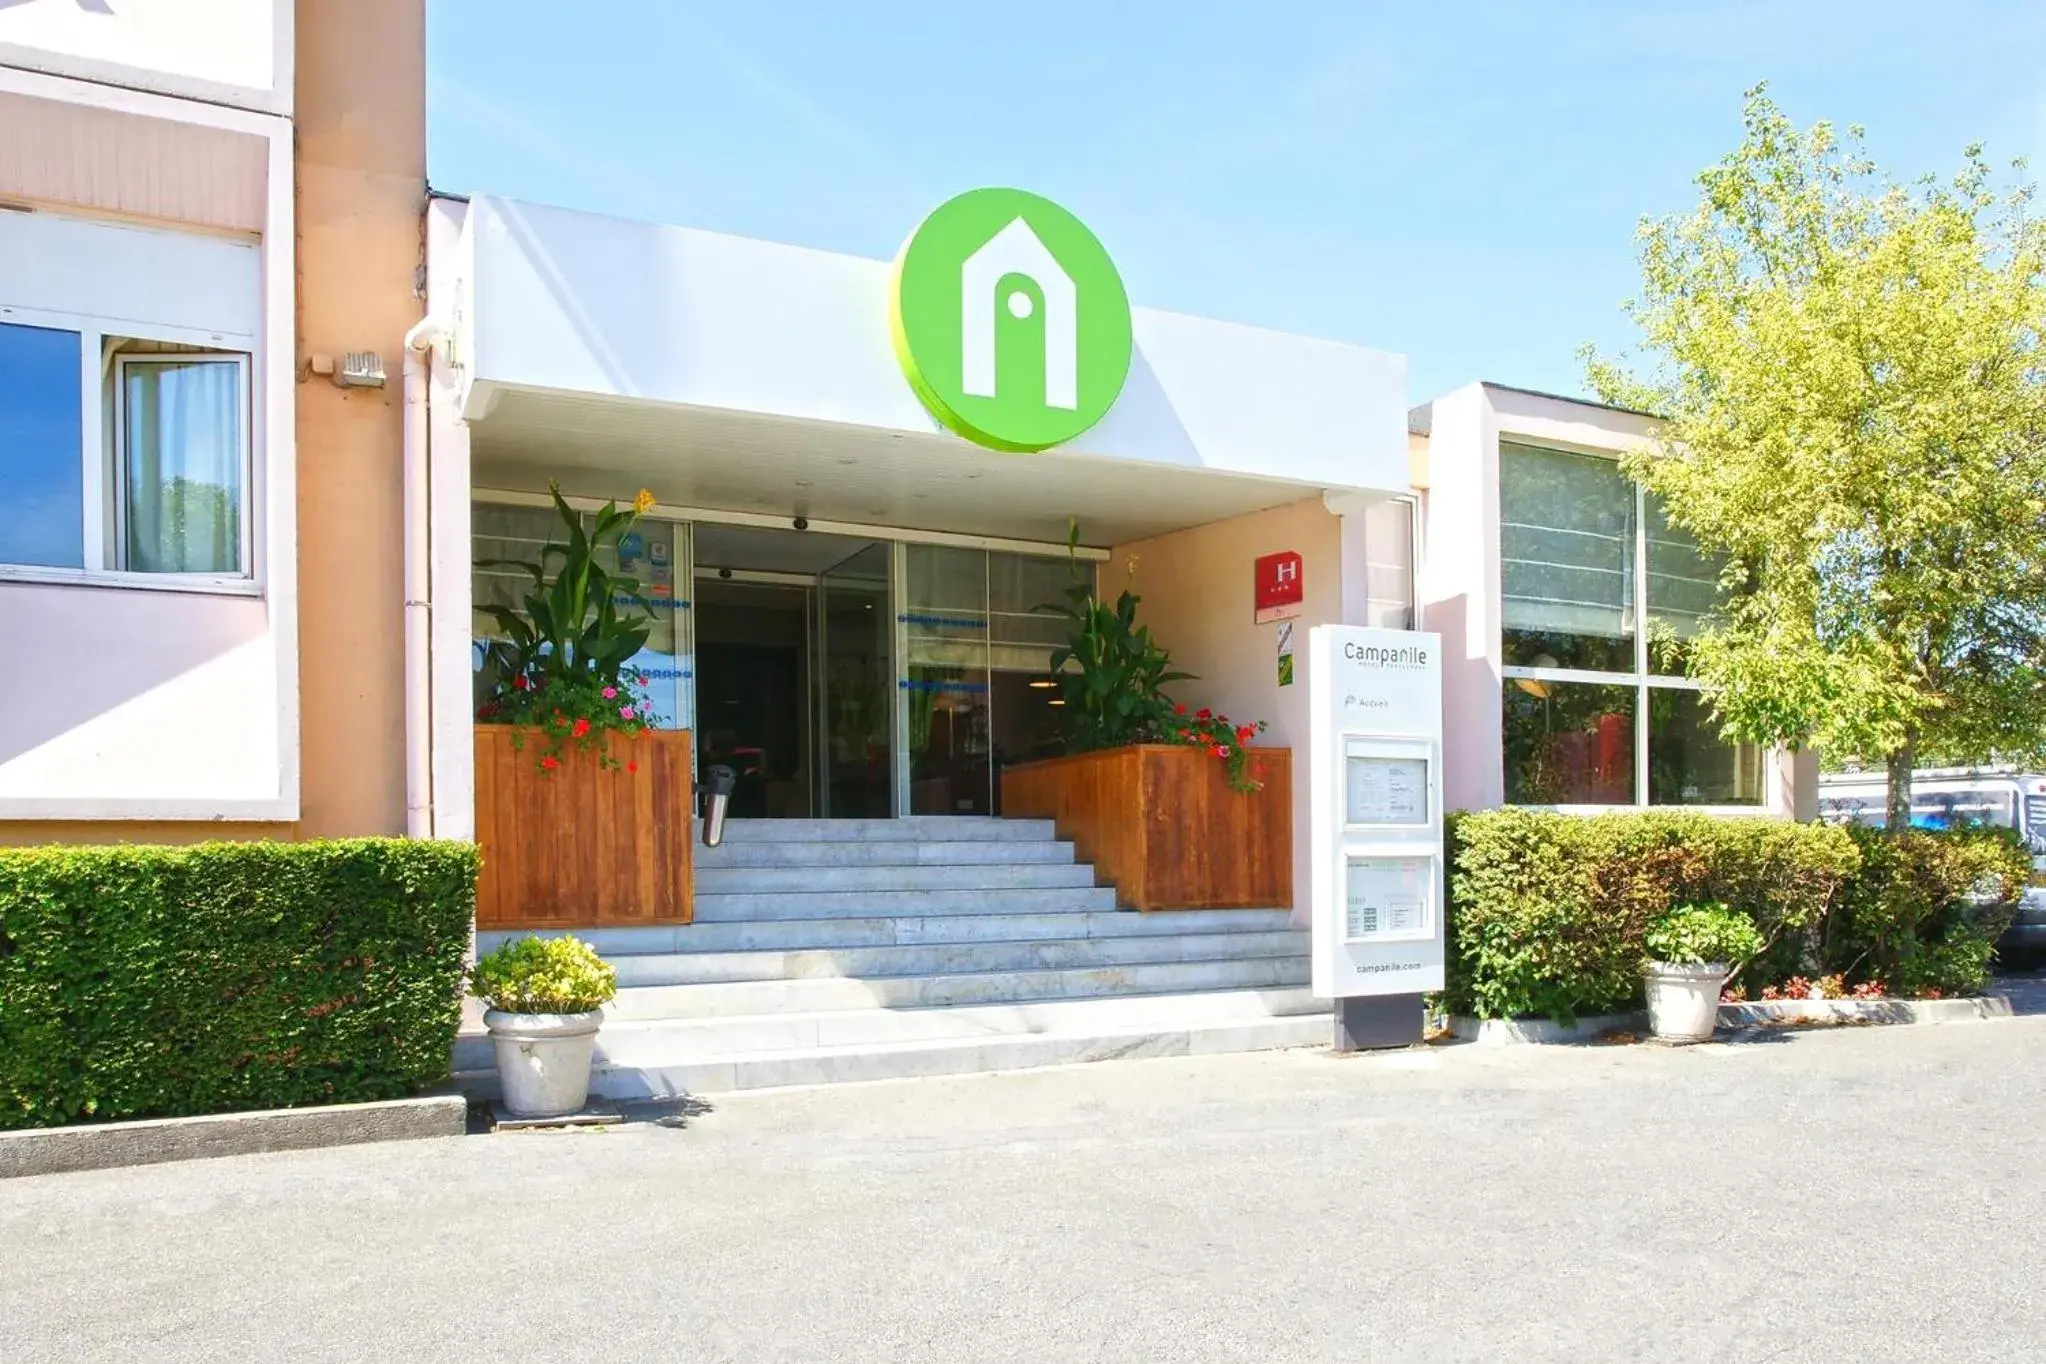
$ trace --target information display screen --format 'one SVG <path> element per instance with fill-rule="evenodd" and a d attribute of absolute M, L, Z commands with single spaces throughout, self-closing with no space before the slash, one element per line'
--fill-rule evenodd
<path fill-rule="evenodd" d="M 1428 759 L 1369 755 L 1352 752 L 1345 757 L 1345 822 L 1352 825 L 1426 825 L 1430 819 Z"/>
<path fill-rule="evenodd" d="M 1425 935 L 1430 929 L 1428 907 L 1431 898 L 1430 861 L 1424 858 L 1351 858 L 1345 863 L 1345 937 L 1352 942 Z"/>

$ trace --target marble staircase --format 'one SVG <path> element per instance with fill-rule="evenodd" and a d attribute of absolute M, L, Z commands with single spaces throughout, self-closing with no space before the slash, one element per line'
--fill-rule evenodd
<path fill-rule="evenodd" d="M 1322 1044 L 1329 1039 L 1328 1007 L 1308 992 L 1307 936 L 1289 927 L 1286 909 L 1126 913 L 1046 821 L 930 817 L 895 820 L 733 821 L 720 848 L 697 850 L 695 922 L 684 926 L 581 930 L 618 970 L 620 988 L 599 1038 L 592 1091 L 619 1100 L 668 1098 L 684 1094 L 1043 1066 L 1117 1057 L 1174 1055 Z M 456 1044 L 456 1077 L 476 1093 L 494 1085 L 487 1038 L 471 1025 Z M 486 951 L 508 935 L 485 932 L 477 945 Z"/>

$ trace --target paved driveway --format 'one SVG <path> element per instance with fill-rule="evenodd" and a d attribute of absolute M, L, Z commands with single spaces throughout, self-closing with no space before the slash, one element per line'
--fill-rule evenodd
<path fill-rule="evenodd" d="M 1449 1048 L 1347 1060 L 1309 1052 L 1097 1065 L 1073 1070 L 730 1098 L 684 1124 L 583 1133 L 481 1137 L 58 1176 L 0 1184 L 0 1359 L 39 1360 L 1029 1361 L 1318 1360 L 2026 1360 L 2044 1358 L 2046 1017 L 1939 1027 L 1842 1030 L 1715 1047 Z"/>

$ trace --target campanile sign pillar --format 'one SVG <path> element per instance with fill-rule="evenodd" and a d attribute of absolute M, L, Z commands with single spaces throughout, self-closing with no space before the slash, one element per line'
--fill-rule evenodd
<path fill-rule="evenodd" d="M 1443 989 L 1445 964 L 1440 644 L 1435 634 L 1337 625 L 1316 626 L 1309 635 L 1310 799 L 1307 815 L 1311 854 L 1312 986 L 1316 995 L 1336 1001 L 1336 1050 L 1405 1045 L 1422 1039 L 1422 994 Z"/>

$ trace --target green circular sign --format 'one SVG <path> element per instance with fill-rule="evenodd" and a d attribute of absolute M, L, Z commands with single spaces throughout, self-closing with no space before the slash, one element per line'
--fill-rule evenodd
<path fill-rule="evenodd" d="M 893 345 L 905 374 L 924 404 L 943 425 L 977 444 L 1008 451 L 1037 451 L 1078 436 L 1104 417 L 1123 388 L 1133 351 L 1128 295 L 1111 260 L 1094 234 L 1067 210 L 1035 194 L 1008 188 L 985 188 L 964 193 L 939 206 L 914 232 L 895 259 L 889 300 Z"/>

